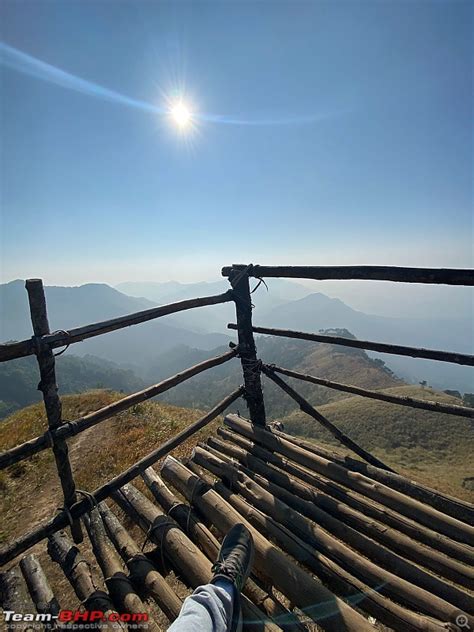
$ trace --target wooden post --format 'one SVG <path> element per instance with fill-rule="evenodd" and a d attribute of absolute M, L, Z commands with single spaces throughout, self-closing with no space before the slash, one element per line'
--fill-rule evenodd
<path fill-rule="evenodd" d="M 234 265 L 229 275 L 229 280 L 232 286 L 236 311 L 239 351 L 243 373 L 245 389 L 245 397 L 252 423 L 259 425 L 265 425 L 266 419 L 264 402 L 260 374 L 260 366 L 257 358 L 255 342 L 252 329 L 252 307 L 249 280 L 249 266 L 239 265 Z"/>
<path fill-rule="evenodd" d="M 38 387 L 42 392 L 50 432 L 56 429 L 62 425 L 62 405 L 58 393 L 55 371 L 55 363 L 54 356 L 49 346 L 42 343 L 41 337 L 50 333 L 43 283 L 41 279 L 30 279 L 25 282 L 29 300 L 31 318 L 36 344 L 36 354 L 40 372 L 40 382 Z M 74 481 L 68 454 L 67 442 L 53 438 L 52 447 L 63 492 L 65 507 L 69 509 L 77 500 Z M 75 543 L 82 543 L 83 537 L 80 523 L 77 519 L 71 526 L 71 533 Z"/>

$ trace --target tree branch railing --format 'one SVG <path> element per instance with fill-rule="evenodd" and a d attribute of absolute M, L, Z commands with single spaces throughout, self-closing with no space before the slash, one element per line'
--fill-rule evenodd
<path fill-rule="evenodd" d="M 317 334 L 284 329 L 256 326 L 252 326 L 252 332 L 257 333 L 330 344 L 338 345 L 396 355 L 400 355 L 446 362 L 469 366 L 474 366 L 474 355 L 405 346 L 361 340 L 323 334 Z M 232 330 L 237 330 L 237 324 L 230 323 L 226 326 Z"/>
<path fill-rule="evenodd" d="M 0 454 L 0 470 L 48 448 L 53 449 L 64 496 L 64 508 L 54 517 L 0 549 L 0 565 L 5 564 L 40 541 L 69 525 L 77 542 L 81 537 L 78 520 L 96 503 L 101 502 L 215 419 L 241 396 L 246 400 L 251 422 L 256 430 L 265 430 L 266 417 L 261 382 L 261 372 L 275 382 L 299 404 L 300 408 L 328 429 L 338 440 L 381 472 L 393 472 L 390 468 L 355 443 L 311 405 L 277 374 L 283 375 L 346 392 L 405 406 L 474 418 L 473 408 L 392 395 L 331 381 L 282 368 L 263 364 L 257 357 L 254 333 L 260 333 L 351 347 L 374 351 L 474 366 L 474 355 L 365 341 L 280 329 L 253 326 L 249 278 L 278 277 L 316 279 L 356 279 L 401 282 L 474 286 L 474 270 L 459 269 L 408 268 L 376 266 L 268 266 L 235 264 L 222 270 L 223 276 L 229 277 L 232 288 L 221 294 L 200 298 L 188 299 L 64 331 L 50 332 L 46 312 L 46 304 L 42 282 L 38 280 L 27 281 L 34 334 L 30 339 L 0 345 L 0 362 L 36 355 L 40 369 L 43 397 L 48 420 L 48 429 L 42 434 Z M 237 323 L 227 327 L 238 331 L 238 344 L 228 352 L 190 367 L 173 376 L 73 421 L 62 420 L 61 401 L 57 393 L 53 349 L 69 345 L 107 333 L 189 309 L 231 302 L 235 303 Z M 67 439 L 135 405 L 158 395 L 208 369 L 220 365 L 237 356 L 241 361 L 244 384 L 230 394 L 205 415 L 125 470 L 78 501 L 67 451 Z"/>
<path fill-rule="evenodd" d="M 277 373 L 303 381 L 332 389 L 398 405 L 452 415 L 470 418 L 474 418 L 474 408 L 426 400 L 422 400 L 406 396 L 399 396 L 379 391 L 376 391 L 317 377 L 277 366 L 273 364 L 267 367 Z"/>
<path fill-rule="evenodd" d="M 222 364 L 240 354 L 238 346 L 221 355 L 190 367 L 171 377 L 73 421 L 62 420 L 62 406 L 56 383 L 54 349 L 174 313 L 194 308 L 236 301 L 233 289 L 218 295 L 181 301 L 72 329 L 50 333 L 43 285 L 41 279 L 31 279 L 26 282 L 34 335 L 31 339 L 0 345 L 0 362 L 36 354 L 41 376 L 39 388 L 42 392 L 48 421 L 48 429 L 41 435 L 12 448 L 0 454 L 0 469 L 10 466 L 47 448 L 51 448 L 55 454 L 57 471 L 63 491 L 64 505 L 59 514 L 47 523 L 36 528 L 0 550 L 0 564 L 4 564 L 37 542 L 69 524 L 75 542 L 79 543 L 82 539 L 79 517 L 91 508 L 91 503 L 100 502 L 121 486 L 136 477 L 145 469 L 214 419 L 239 397 L 246 394 L 245 388 L 241 387 L 232 393 L 202 418 L 162 445 L 147 456 L 82 500 L 77 499 L 75 483 L 68 455 L 67 439 L 135 405 L 158 395 L 204 371 Z"/>
<path fill-rule="evenodd" d="M 372 465 L 385 470 L 394 472 L 390 467 L 368 452 L 347 436 L 318 411 L 304 398 L 276 374 L 269 365 L 262 365 L 262 370 L 265 375 L 275 383 L 293 399 L 299 406 L 301 410 L 317 421 L 346 447 L 352 451 Z"/>
<path fill-rule="evenodd" d="M 70 345 L 84 340 L 127 327 L 156 319 L 171 314 L 195 308 L 220 304 L 233 301 L 232 289 L 220 294 L 201 298 L 189 299 L 145 310 L 128 315 L 94 323 L 89 325 L 74 328 L 64 331 L 55 332 L 41 337 L 43 343 L 47 345 L 52 349 Z M 31 338 L 23 341 L 0 344 L 0 362 L 6 361 L 35 354 L 35 339 Z"/>
<path fill-rule="evenodd" d="M 257 278 L 267 278 L 272 277 L 323 280 L 371 280 L 409 283 L 440 284 L 474 286 L 474 270 L 466 269 L 420 268 L 388 266 L 266 266 L 250 264 L 247 268 L 248 275 Z M 233 265 L 222 268 L 222 275 L 226 277 L 231 276 L 232 270 L 243 268 L 241 264 Z"/>
<path fill-rule="evenodd" d="M 66 421 L 61 425 L 53 430 L 49 430 L 41 435 L 6 451 L 0 453 L 0 470 L 31 456 L 51 446 L 51 440 L 65 440 L 113 416 L 130 408 L 135 405 L 165 392 L 204 371 L 222 364 L 237 356 L 239 348 L 235 348 L 226 353 L 204 361 L 158 383 L 143 390 L 127 396 L 115 402 L 76 420 Z"/>
<path fill-rule="evenodd" d="M 138 476 L 148 468 L 214 420 L 234 402 L 243 395 L 244 387 L 240 386 L 208 412 L 208 413 L 125 470 L 100 487 L 83 499 L 70 506 L 68 511 L 62 510 L 53 518 L 20 537 L 4 547 L 0 548 L 0 567 L 45 538 L 66 527 L 89 511 L 98 503 L 107 498 L 114 492 Z"/>

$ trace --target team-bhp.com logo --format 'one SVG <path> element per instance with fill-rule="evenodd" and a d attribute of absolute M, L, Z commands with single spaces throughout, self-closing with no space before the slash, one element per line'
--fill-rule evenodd
<path fill-rule="evenodd" d="M 90 611 L 68 610 L 61 610 L 58 615 L 54 615 L 46 613 L 41 614 L 37 613 L 18 613 L 14 611 L 4 610 L 3 615 L 4 622 L 9 623 L 13 629 L 15 623 L 29 622 L 41 624 L 55 621 L 72 624 L 86 624 L 90 623 L 95 624 L 103 622 L 114 623 L 127 623 L 129 628 L 133 628 L 133 624 L 141 624 L 148 622 L 149 617 L 148 613 L 128 613 L 106 612 L 95 610 Z M 145 627 L 142 624 L 140 628 Z"/>

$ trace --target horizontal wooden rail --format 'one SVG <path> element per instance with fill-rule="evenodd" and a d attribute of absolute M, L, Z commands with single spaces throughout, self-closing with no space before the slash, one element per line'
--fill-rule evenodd
<path fill-rule="evenodd" d="M 141 311 L 128 315 L 107 320 L 84 326 L 49 334 L 41 337 L 42 342 L 47 344 L 52 349 L 68 345 L 120 329 L 152 320 L 167 315 L 195 308 L 214 305 L 233 301 L 232 289 L 224 293 L 201 298 L 189 299 Z M 6 361 L 35 354 L 34 339 L 23 340 L 23 341 L 8 343 L 0 345 L 0 362 Z"/>
<path fill-rule="evenodd" d="M 232 270 L 246 269 L 248 275 L 256 278 L 269 277 L 275 277 L 323 280 L 371 280 L 431 284 L 440 284 L 474 286 L 474 270 L 470 269 L 415 268 L 411 267 L 381 266 L 272 266 L 234 264 L 233 266 L 227 266 L 222 269 L 222 275 L 228 277 Z"/>
<path fill-rule="evenodd" d="M 51 446 L 51 437 L 63 440 L 75 435 L 106 419 L 135 405 L 158 395 L 172 388 L 198 374 L 206 370 L 222 364 L 236 356 L 239 348 L 233 348 L 228 352 L 197 364 L 177 374 L 141 391 L 130 395 L 74 421 L 65 422 L 55 430 L 48 431 L 41 435 L 0 454 L 0 470 Z"/>
<path fill-rule="evenodd" d="M 157 461 L 214 420 L 218 416 L 244 393 L 244 388 L 241 386 L 220 402 L 204 416 L 170 439 L 131 466 L 126 470 L 95 490 L 92 495 L 77 502 L 70 507 L 70 516 L 75 520 L 91 510 L 92 503 L 98 503 L 110 496 L 112 492 L 119 489 L 124 485 L 132 480 Z M 45 538 L 66 527 L 69 523 L 68 513 L 62 510 L 53 518 L 37 527 L 0 549 L 0 566 L 5 565 L 14 558 Z"/>
<path fill-rule="evenodd" d="M 317 334 L 284 329 L 254 326 L 252 328 L 255 333 L 267 334 L 277 336 L 345 346 L 395 355 L 401 355 L 434 360 L 470 366 L 474 366 L 474 355 L 398 345 L 361 340 L 323 334 Z M 237 325 L 233 323 L 228 323 L 227 328 L 233 330 L 237 329 Z"/>
<path fill-rule="evenodd" d="M 355 386 L 337 382 L 294 371 L 270 364 L 269 368 L 278 373 L 297 379 L 336 390 L 399 405 L 442 413 L 470 418 L 474 418 L 474 408 L 448 404 L 426 400 L 422 400 L 405 396 L 392 395 L 384 392 L 366 389 Z"/>

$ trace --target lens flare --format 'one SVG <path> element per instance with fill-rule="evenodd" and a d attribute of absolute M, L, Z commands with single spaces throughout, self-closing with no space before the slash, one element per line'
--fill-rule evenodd
<path fill-rule="evenodd" d="M 182 130 L 188 127 L 192 121 L 192 113 L 184 103 L 180 102 L 175 104 L 171 107 L 170 112 L 172 118 L 175 124 Z"/>

